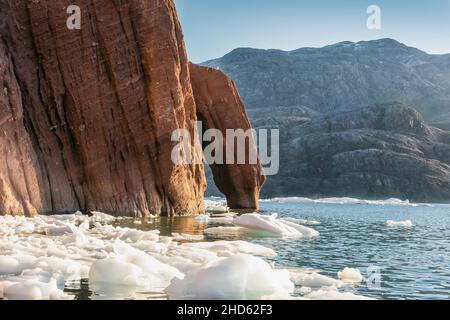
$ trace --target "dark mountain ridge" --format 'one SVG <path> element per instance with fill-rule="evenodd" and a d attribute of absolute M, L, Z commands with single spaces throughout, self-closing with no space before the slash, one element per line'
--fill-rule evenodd
<path fill-rule="evenodd" d="M 236 83 L 248 109 L 287 107 L 303 105 L 320 112 L 329 112 L 359 108 L 370 105 L 398 101 L 408 104 L 423 114 L 428 123 L 444 128 L 450 128 L 450 54 L 440 55 L 432 55 L 418 49 L 404 45 L 392 39 L 381 39 L 376 41 L 342 42 L 320 48 L 303 48 L 291 51 L 239 48 L 218 59 L 207 61 L 203 65 L 220 69 L 230 76 Z"/>
<path fill-rule="evenodd" d="M 381 39 L 376 41 L 342 42 L 321 48 L 303 48 L 291 51 L 239 48 L 219 59 L 208 61 L 203 64 L 222 70 L 234 80 L 246 105 L 250 119 L 256 128 L 280 128 L 280 171 L 278 175 L 269 177 L 262 191 L 263 197 L 286 196 L 307 196 L 311 197 L 346 196 L 370 199 L 402 198 L 417 202 L 450 202 L 450 132 L 444 129 L 450 128 L 450 55 L 432 55 L 390 39 Z"/>

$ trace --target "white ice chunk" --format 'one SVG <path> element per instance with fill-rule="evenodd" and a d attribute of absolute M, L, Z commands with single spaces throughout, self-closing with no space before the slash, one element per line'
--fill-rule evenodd
<path fill-rule="evenodd" d="M 291 280 L 297 285 L 305 287 L 317 288 L 333 286 L 338 287 L 342 287 L 344 283 L 342 281 L 326 276 L 320 274 L 316 272 L 308 272 L 297 270 L 290 270 Z"/>
<path fill-rule="evenodd" d="M 65 283 L 63 274 L 58 272 L 54 273 L 53 274 L 44 270 L 40 268 L 37 268 L 33 269 L 28 269 L 23 271 L 20 276 L 16 277 L 9 278 L 9 280 L 18 281 L 22 279 L 34 279 L 38 280 L 42 282 L 47 282 L 51 279 L 53 278 L 56 280 L 57 286 L 60 289 L 64 288 Z"/>
<path fill-rule="evenodd" d="M 358 283 L 362 282 L 364 278 L 363 277 L 360 272 L 359 269 L 346 267 L 343 270 L 338 272 L 338 278 L 342 280 L 343 282 L 348 283 Z"/>
<path fill-rule="evenodd" d="M 234 215 L 225 215 L 221 217 L 210 217 L 208 221 L 208 223 L 213 224 L 211 223 L 218 224 L 232 224 L 234 220 Z"/>
<path fill-rule="evenodd" d="M 303 237 L 310 238 L 316 237 L 320 235 L 319 232 L 311 228 L 288 221 L 283 221 L 284 224 L 295 229 L 301 233 Z"/>
<path fill-rule="evenodd" d="M 118 238 L 124 241 L 131 242 L 136 242 L 144 240 L 148 240 L 157 241 L 159 238 L 159 231 L 143 231 L 134 229 L 124 228 L 122 230 L 121 228 L 121 233 Z"/>
<path fill-rule="evenodd" d="M 7 256 L 0 256 L 0 274 L 16 274 L 22 271 L 22 269 L 18 261 L 18 260 L 13 257 Z"/>
<path fill-rule="evenodd" d="M 413 226 L 413 224 L 411 220 L 399 221 L 388 220 L 386 223 L 386 226 L 391 227 L 395 227 L 412 228 Z"/>
<path fill-rule="evenodd" d="M 309 300 L 305 298 L 298 296 L 292 296 L 288 294 L 271 294 L 273 295 L 268 295 L 261 297 L 261 300 L 285 300 L 283 301 L 290 300 Z"/>
<path fill-rule="evenodd" d="M 29 221 L 23 221 L 22 223 L 18 225 L 15 229 L 15 233 L 18 234 L 22 233 L 23 234 L 30 234 L 34 232 L 35 228 L 35 226 L 33 222 Z"/>
<path fill-rule="evenodd" d="M 228 258 L 220 258 L 206 265 L 188 272 L 183 280 L 178 279 L 174 279 L 166 291 L 171 299 L 260 299 L 264 296 L 268 296 L 276 294 L 281 295 L 288 295 L 292 293 L 294 289 L 294 285 L 290 280 L 289 272 L 286 270 L 278 270 L 272 269 L 270 265 L 262 259 L 248 255 L 243 254 L 239 254 Z"/>
<path fill-rule="evenodd" d="M 65 299 L 69 298 L 57 287 L 57 281 L 55 278 L 51 278 L 46 281 L 40 281 L 36 279 L 26 279 L 23 281 L 8 285 L 3 290 L 3 297 L 12 300 L 28 300 L 51 299 Z"/>
<path fill-rule="evenodd" d="M 234 219 L 234 215 L 228 214 L 226 214 L 222 216 L 214 216 L 204 215 L 200 215 L 196 217 L 196 220 L 201 223 L 206 223 L 225 224 L 232 224 Z"/>
<path fill-rule="evenodd" d="M 311 292 L 311 293 L 306 295 L 305 298 L 313 300 L 373 300 L 375 299 L 364 296 L 360 295 L 355 295 L 354 293 L 348 292 L 340 292 L 334 287 L 328 287 L 330 288 L 325 288 L 315 291 Z"/>
<path fill-rule="evenodd" d="M 228 256 L 239 253 L 251 254 L 259 256 L 272 257 L 276 256 L 275 250 L 256 244 L 244 241 L 238 240 L 236 241 L 224 241 L 206 242 L 186 244 L 182 245 L 185 246 L 200 248 L 217 253 L 220 256 Z"/>
<path fill-rule="evenodd" d="M 161 262 L 156 259 L 150 255 L 140 250 L 134 248 L 130 246 L 119 242 L 120 243 L 115 244 L 115 252 L 120 255 L 126 258 L 130 262 L 138 266 L 145 272 L 149 274 L 154 274 L 161 279 L 161 282 L 168 283 L 175 277 L 183 278 L 185 276 L 175 268 Z"/>
<path fill-rule="evenodd" d="M 202 235 L 196 235 L 181 233 L 172 233 L 172 235 L 175 239 L 177 241 L 200 241 L 204 240 L 204 236 Z"/>
<path fill-rule="evenodd" d="M 45 234 L 49 236 L 58 236 L 70 233 L 72 233 L 72 229 L 70 227 L 66 226 L 52 226 L 54 227 L 49 227 L 45 229 Z"/>
<path fill-rule="evenodd" d="M 217 238 L 222 238 L 235 237 L 239 235 L 248 234 L 254 232 L 254 230 L 242 227 L 235 227 L 237 226 L 231 227 L 232 226 L 228 227 L 221 226 L 219 227 L 213 227 L 205 229 L 204 232 L 205 235 Z"/>
<path fill-rule="evenodd" d="M 96 211 L 92 211 L 91 214 L 92 214 L 91 221 L 94 222 L 110 223 L 115 221 L 116 218 L 110 215 L 100 212 Z"/>
<path fill-rule="evenodd" d="M 319 235 L 319 234 L 316 230 L 303 226 L 290 222 L 277 219 L 276 216 L 270 216 L 253 213 L 251 214 L 245 214 L 235 218 L 233 223 L 237 226 L 244 227 L 251 229 L 262 230 L 279 236 L 286 237 L 315 237 Z"/>
<path fill-rule="evenodd" d="M 13 285 L 17 283 L 9 280 L 1 280 L 0 278 L 0 298 L 4 298 L 4 290 L 8 287 Z"/>
<path fill-rule="evenodd" d="M 168 250 L 170 243 L 166 243 L 148 240 L 142 240 L 132 244 L 131 245 L 135 248 L 151 254 L 153 253 L 160 254 L 166 254 Z"/>
<path fill-rule="evenodd" d="M 89 277 L 90 281 L 95 282 L 129 286 L 150 287 L 166 287 L 174 277 L 182 278 L 183 274 L 175 268 L 159 261 L 153 257 L 140 250 L 134 248 L 123 243 L 117 242 L 114 246 L 115 256 L 100 260 L 94 262 L 89 273 Z"/>
<path fill-rule="evenodd" d="M 217 259 L 219 257 L 215 252 L 191 245 L 191 243 L 186 243 L 182 245 L 172 244 L 166 254 L 167 255 L 154 256 L 159 260 L 165 263 L 175 267 L 181 271 L 185 272 L 208 263 Z"/>
<path fill-rule="evenodd" d="M 285 198 L 274 198 L 269 201 L 275 202 L 286 203 L 292 202 L 309 203 L 336 204 L 347 205 L 380 205 L 403 206 L 410 206 L 414 207 L 419 206 L 431 206 L 430 204 L 412 203 L 408 200 L 403 200 L 392 198 L 385 200 L 367 200 L 351 198 L 347 197 L 337 198 L 338 197 L 330 198 L 315 199 L 300 197 L 289 197 Z"/>
<path fill-rule="evenodd" d="M 65 258 L 59 258 L 55 256 L 49 257 L 41 257 L 37 259 L 36 267 L 40 268 L 50 273 L 62 273 L 66 280 L 77 280 L 88 277 L 87 276 L 89 268 L 88 266 L 77 261 Z"/>
<path fill-rule="evenodd" d="M 147 279 L 140 268 L 128 262 L 122 257 L 113 257 L 104 259 L 94 262 L 90 270 L 89 277 L 90 282 L 106 283 L 118 285 L 133 286 L 138 286 L 141 284 L 147 284 Z"/>
<path fill-rule="evenodd" d="M 36 262 L 36 258 L 30 255 L 25 255 L 22 254 L 18 255 L 14 255 L 10 256 L 0 255 L 0 274 L 7 275 L 12 275 L 21 273 L 25 269 L 31 268 Z"/>
<path fill-rule="evenodd" d="M 225 213 L 229 212 L 229 208 L 226 205 L 226 201 L 224 200 L 214 200 L 206 199 L 204 200 L 205 206 L 205 210 L 206 212 L 217 213 Z"/>
<path fill-rule="evenodd" d="M 303 225 L 320 225 L 320 222 L 315 220 L 310 220 L 294 218 L 286 217 L 288 218 L 281 218 L 281 220 L 282 220 L 298 224 Z"/>

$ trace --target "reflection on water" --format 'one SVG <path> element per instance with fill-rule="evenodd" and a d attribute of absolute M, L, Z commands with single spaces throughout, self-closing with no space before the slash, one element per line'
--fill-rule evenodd
<path fill-rule="evenodd" d="M 166 217 L 160 217 L 162 218 L 138 219 L 140 220 L 124 219 L 113 224 L 117 226 L 139 229 L 145 231 L 155 230 L 159 230 L 161 236 L 172 236 L 172 233 L 183 233 L 195 235 L 203 235 L 205 224 L 200 223 L 193 217 L 174 217 L 170 218 Z"/>
<path fill-rule="evenodd" d="M 450 299 L 450 206 L 442 205 L 425 206 L 359 205 L 314 203 L 260 202 L 263 213 L 279 213 L 280 217 L 289 217 L 318 220 L 321 224 L 313 227 L 321 233 L 319 237 L 309 240 L 292 240 L 270 237 L 266 234 L 233 232 L 206 235 L 204 241 L 212 241 L 218 239 L 234 240 L 239 239 L 261 244 L 275 250 L 279 255 L 272 259 L 280 266 L 288 268 L 314 268 L 323 274 L 336 278 L 336 273 L 346 267 L 359 268 L 364 277 L 369 275 L 365 272 L 369 266 L 379 267 L 381 271 L 381 289 L 369 288 L 364 283 L 355 287 L 355 293 L 380 299 Z M 174 233 L 197 235 L 203 235 L 206 228 L 225 226 L 221 224 L 205 224 L 192 217 L 181 217 L 177 218 L 162 218 L 139 221 L 125 220 L 116 223 L 117 225 L 146 230 L 159 229 L 162 236 L 170 236 Z M 65 291 L 74 295 L 78 299 L 98 299 L 107 298 L 130 299 L 166 299 L 161 293 L 124 291 L 123 286 L 118 290 L 92 286 L 86 280 L 76 283 L 67 283 Z M 414 225 L 410 228 L 391 228 L 386 226 L 386 220 L 401 220 L 411 219 Z"/>

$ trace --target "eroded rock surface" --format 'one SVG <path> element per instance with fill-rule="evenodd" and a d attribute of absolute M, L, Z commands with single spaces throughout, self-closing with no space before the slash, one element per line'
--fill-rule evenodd
<path fill-rule="evenodd" d="M 199 166 L 176 167 L 171 160 L 171 132 L 178 128 L 186 128 L 192 131 L 196 115 L 182 33 L 172 1 L 126 1 L 120 2 L 107 0 L 81 1 L 81 30 L 69 30 L 66 25 L 68 1 L 1 1 L 3 56 L 10 57 L 2 65 L 8 66 L 12 84 L 10 106 L 2 102 L 2 113 L 12 109 L 17 115 L 7 130 L 14 137 L 9 148 L 13 154 L 1 164 L 3 192 L 2 209 L 8 213 L 57 213 L 78 210 L 101 210 L 109 213 L 130 215 L 163 214 L 192 214 L 202 210 L 202 199 L 204 188 L 203 168 Z M 10 155 L 3 149 L 2 157 Z"/>
<path fill-rule="evenodd" d="M 126 1 L 120 2 L 107 0 L 81 1 L 82 22 L 81 30 L 69 30 L 66 25 L 68 1 L 52 1 L 2 1 L 2 70 L 3 86 L 1 111 L 4 119 L 14 117 L 1 128 L 8 133 L 2 137 L 2 212 L 19 214 L 72 212 L 76 210 L 99 210 L 109 213 L 129 215 L 166 214 L 192 214 L 201 211 L 203 206 L 204 176 L 202 166 L 175 166 L 170 159 L 172 147 L 171 134 L 174 129 L 187 128 L 193 132 L 196 111 L 190 83 L 188 65 L 181 30 L 172 1 Z"/>
<path fill-rule="evenodd" d="M 225 138 L 227 129 L 242 129 L 245 131 L 251 129 L 251 125 L 248 119 L 245 109 L 238 92 L 233 82 L 223 73 L 217 70 L 196 65 L 190 64 L 191 77 L 199 118 L 203 121 L 204 129 L 210 129 L 214 128 L 219 129 Z M 238 209 L 253 209 L 258 208 L 258 202 L 260 189 L 265 180 L 259 162 L 256 164 L 238 164 L 236 160 L 236 164 L 213 164 L 211 167 L 215 182 L 219 190 L 226 195 L 230 207 Z M 246 151 L 246 155 L 247 161 L 249 156 L 249 148 L 254 148 L 254 145 L 249 146 L 247 140 Z M 224 138 L 224 155 L 228 146 L 227 142 Z"/>
<path fill-rule="evenodd" d="M 0 0 L 0 78 L 2 85 L 0 92 L 0 214 L 68 213 L 78 210 L 88 211 L 97 210 L 116 215 L 146 216 L 150 214 L 173 215 L 196 214 L 203 211 L 203 196 L 206 185 L 203 165 L 178 165 L 173 163 L 171 156 L 173 148 L 178 142 L 172 141 L 172 132 L 177 129 L 187 129 L 192 137 L 191 159 L 201 158 L 201 146 L 195 139 L 194 131 L 197 115 L 182 32 L 172 0 L 82 0 L 77 2 L 81 9 L 81 30 L 69 30 L 67 26 L 67 6 L 73 4 L 65 0 L 41 1 L 18 0 L 14 1 Z M 232 168 L 218 171 L 218 180 L 229 197 L 231 206 L 254 207 L 257 199 L 260 175 L 258 169 L 247 171 L 239 180 L 230 176 L 243 173 Z M 231 123 L 249 128 L 243 106 L 239 103 L 235 118 L 223 123 L 211 123 L 223 127 Z M 234 88 L 224 87 L 221 93 L 232 96 L 237 94 Z"/>

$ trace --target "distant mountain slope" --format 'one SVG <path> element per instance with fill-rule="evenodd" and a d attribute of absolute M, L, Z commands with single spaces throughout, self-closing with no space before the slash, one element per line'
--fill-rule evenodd
<path fill-rule="evenodd" d="M 450 132 L 438 128 L 450 129 L 450 55 L 432 55 L 390 39 L 382 39 L 375 41 L 353 43 L 345 42 L 320 48 L 304 48 L 288 52 L 277 50 L 237 49 L 219 59 L 209 61 L 203 64 L 226 72 L 236 83 L 255 128 L 280 128 L 280 171 L 278 175 L 269 177 L 262 191 L 262 196 L 307 196 L 311 197 L 346 196 L 374 199 L 395 197 L 420 202 L 450 202 Z M 214 189 L 208 189 L 208 194 L 215 194 Z"/>
<path fill-rule="evenodd" d="M 279 120 L 277 125 L 271 117 L 256 121 L 255 128 L 280 128 L 280 171 L 278 175 L 269 177 L 261 193 L 263 197 L 289 196 L 326 197 L 352 197 L 364 199 L 382 199 L 393 198 L 408 199 L 415 202 L 450 202 L 450 132 L 427 125 L 417 111 L 400 103 L 391 103 L 346 111 L 335 112 L 326 115 L 314 113 L 308 115 L 307 110 L 295 109 L 294 113 L 283 116 L 275 115 Z M 214 187 L 207 190 L 208 195 L 218 195 Z M 213 185 L 212 176 L 207 173 L 209 185 Z"/>
<path fill-rule="evenodd" d="M 364 108 L 301 119 L 297 117 L 285 118 L 279 125 L 281 137 L 280 158 L 281 170 L 277 176 L 270 177 L 263 191 L 263 196 L 296 196 L 301 195 L 313 197 L 338 196 L 349 196 L 367 199 L 382 199 L 394 197 L 419 202 L 446 202 L 450 200 L 450 132 L 438 129 L 425 124 L 420 114 L 413 109 L 399 103 L 392 103 Z M 272 126 L 270 121 L 266 124 L 259 122 L 260 127 Z"/>
<path fill-rule="evenodd" d="M 402 102 L 418 110 L 428 122 L 443 128 L 450 128 L 450 55 L 432 55 L 390 39 L 383 39 L 374 41 L 352 42 L 343 42 L 321 48 L 304 48 L 288 52 L 279 50 L 263 50 L 247 48 L 236 49 L 221 58 L 205 62 L 203 65 L 218 68 L 230 76 L 236 82 L 250 115 L 254 109 L 306 106 L 316 111 L 326 113 L 395 101 Z M 252 120 L 258 120 L 257 115 Z"/>

